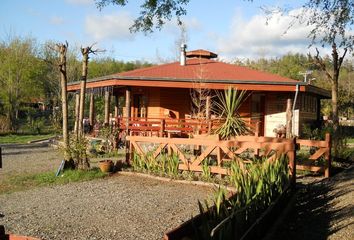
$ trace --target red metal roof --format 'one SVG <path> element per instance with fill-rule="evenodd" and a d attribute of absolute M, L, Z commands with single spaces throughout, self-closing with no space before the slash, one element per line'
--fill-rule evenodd
<path fill-rule="evenodd" d="M 243 81 L 277 82 L 282 83 L 295 83 L 299 81 L 273 74 L 252 69 L 245 67 L 204 58 L 187 58 L 185 66 L 181 66 L 179 62 L 177 62 L 129 71 L 112 75 L 112 76 L 123 77 L 152 78 L 177 80 L 175 79 L 194 79 L 216 80 L 224 81 L 226 80 Z"/>

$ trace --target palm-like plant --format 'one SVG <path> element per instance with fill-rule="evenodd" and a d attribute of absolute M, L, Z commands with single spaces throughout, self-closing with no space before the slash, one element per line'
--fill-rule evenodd
<path fill-rule="evenodd" d="M 246 91 L 239 91 L 230 87 L 223 92 L 216 92 L 219 101 L 215 102 L 214 112 L 218 114 L 218 116 L 224 120 L 220 127 L 214 132 L 220 135 L 222 139 L 227 139 L 233 136 L 237 136 L 246 134 L 250 131 L 245 122 L 240 115 L 238 111 L 241 105 L 247 98 Z"/>

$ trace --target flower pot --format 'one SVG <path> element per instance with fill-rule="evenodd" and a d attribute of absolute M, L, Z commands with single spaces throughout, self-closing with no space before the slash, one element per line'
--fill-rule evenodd
<path fill-rule="evenodd" d="M 113 168 L 114 165 L 112 160 L 101 160 L 103 161 L 99 161 L 99 167 L 102 172 L 112 172 Z"/>

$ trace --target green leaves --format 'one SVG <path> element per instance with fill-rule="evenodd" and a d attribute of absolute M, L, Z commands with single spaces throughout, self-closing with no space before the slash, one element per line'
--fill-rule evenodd
<path fill-rule="evenodd" d="M 238 91 L 237 89 L 229 88 L 223 93 L 216 92 L 218 100 L 215 104 L 214 110 L 220 118 L 224 119 L 224 121 L 216 131 L 216 134 L 220 135 L 222 139 L 226 139 L 235 136 L 243 135 L 249 132 L 245 122 L 240 115 L 238 111 L 241 105 L 245 101 L 246 97 L 246 91 Z"/>
<path fill-rule="evenodd" d="M 202 213 L 208 213 L 204 216 L 203 225 L 199 229 L 198 235 L 203 236 L 203 239 L 235 239 L 235 231 L 240 237 L 246 230 L 273 201 L 282 193 L 289 182 L 289 177 L 288 162 L 286 156 L 282 156 L 271 162 L 265 159 L 258 161 L 254 161 L 250 164 L 246 164 L 244 168 L 241 168 L 240 163 L 234 159 L 230 167 L 230 185 L 236 189 L 236 194 L 232 197 L 226 200 L 226 191 L 220 188 L 215 191 L 214 198 L 214 207 L 204 206 L 199 202 L 199 207 Z"/>

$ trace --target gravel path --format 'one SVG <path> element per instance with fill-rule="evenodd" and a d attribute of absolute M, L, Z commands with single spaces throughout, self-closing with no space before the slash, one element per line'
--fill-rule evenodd
<path fill-rule="evenodd" d="M 5 225 L 7 232 L 48 239 L 161 239 L 164 232 L 172 229 L 188 219 L 194 214 L 198 213 L 197 200 L 203 200 L 210 196 L 212 188 L 169 182 L 164 182 L 148 178 L 133 176 L 125 176 L 118 174 L 109 178 L 51 187 L 43 187 L 15 193 L 0 195 L 0 225 Z M 41 144 L 29 145 L 8 145 L 3 148 L 3 169 L 0 169 L 0 179 L 8 176 L 21 174 L 47 171 L 51 170 L 55 171 L 59 165 L 62 157 L 60 152 Z"/>
<path fill-rule="evenodd" d="M 315 180 L 311 182 L 307 181 L 303 184 L 299 184 L 299 190 L 297 194 L 296 203 L 293 209 L 283 221 L 284 224 L 277 229 L 276 234 L 270 238 L 275 240 L 286 239 L 307 239 L 320 240 L 324 239 L 337 240 L 350 240 L 354 239 L 354 165 L 352 167 L 344 171 L 329 179 L 325 179 L 321 181 Z"/>
<path fill-rule="evenodd" d="M 2 145 L 2 151 L 3 165 L 1 170 L 0 168 L 0 181 L 4 178 L 9 176 L 22 174 L 37 173 L 37 172 L 54 171 L 58 168 L 62 159 L 62 153 L 58 150 L 54 149 L 45 144 L 12 144 Z"/>

